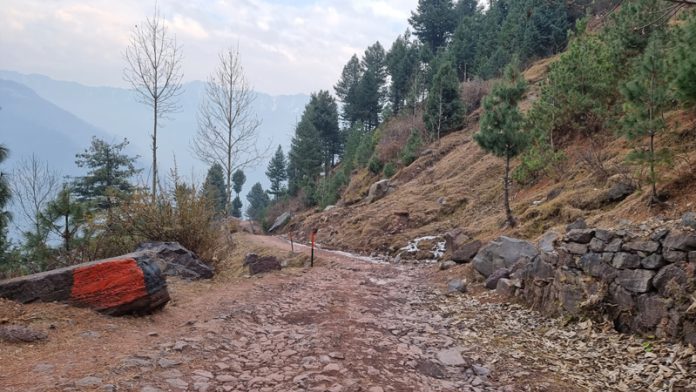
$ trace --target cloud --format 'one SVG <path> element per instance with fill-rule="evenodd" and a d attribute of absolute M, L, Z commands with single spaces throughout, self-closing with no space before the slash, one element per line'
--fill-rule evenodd
<path fill-rule="evenodd" d="M 159 0 L 159 6 L 184 50 L 184 66 L 185 80 L 204 80 L 216 65 L 217 54 L 224 49 L 238 44 L 249 79 L 257 89 L 275 94 L 305 92 L 328 89 L 335 83 L 343 66 L 354 52 L 361 52 L 378 39 L 387 49 L 395 37 L 408 27 L 407 19 L 418 0 Z M 139 0 L 124 0 L 117 2 L 106 0 L 64 0 L 47 2 L 42 0 L 4 0 L 0 20 L 0 51 L 4 57 L 1 67 L 23 72 L 38 72 L 60 79 L 72 80 L 93 85 L 124 85 L 121 72 L 124 65 L 121 53 L 126 47 L 131 27 L 152 14 L 153 5 Z"/>

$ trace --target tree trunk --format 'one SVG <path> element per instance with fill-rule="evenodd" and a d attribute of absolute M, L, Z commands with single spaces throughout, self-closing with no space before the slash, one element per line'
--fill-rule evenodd
<path fill-rule="evenodd" d="M 516 223 L 511 211 L 509 199 L 509 182 L 510 160 L 510 155 L 506 154 L 505 168 L 504 183 L 504 203 L 507 223 L 509 227 L 515 227 Z"/>
<path fill-rule="evenodd" d="M 659 202 L 659 199 L 657 193 L 656 186 L 655 161 L 654 140 L 655 134 L 652 130 L 650 133 L 650 177 L 652 189 L 652 195 L 651 200 L 652 198 L 651 204 Z"/>
<path fill-rule="evenodd" d="M 157 197 L 157 179 L 158 175 L 157 160 L 157 133 L 158 111 L 158 103 L 155 99 L 154 106 L 154 114 L 152 144 L 153 167 L 152 172 L 153 177 L 152 180 L 152 203 L 155 204 Z"/>

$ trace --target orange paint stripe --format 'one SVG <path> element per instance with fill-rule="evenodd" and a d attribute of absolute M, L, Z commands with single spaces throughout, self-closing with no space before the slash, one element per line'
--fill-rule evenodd
<path fill-rule="evenodd" d="M 134 259 L 125 259 L 110 261 L 77 269 L 73 273 L 74 281 L 71 293 L 71 300 L 79 304 L 100 310 L 114 307 L 132 302 L 137 299 L 147 296 L 147 292 L 143 272 Z"/>

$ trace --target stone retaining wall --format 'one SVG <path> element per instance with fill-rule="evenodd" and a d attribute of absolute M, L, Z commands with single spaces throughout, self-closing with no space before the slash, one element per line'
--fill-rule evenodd
<path fill-rule="evenodd" d="M 487 287 L 494 287 L 504 294 L 517 297 L 547 314 L 560 314 L 610 320 L 618 331 L 644 334 L 696 344 L 696 232 L 675 222 L 659 223 L 615 229 L 572 229 L 562 236 L 552 232 L 546 234 L 537 244 L 538 255 L 533 255 L 529 247 L 530 243 L 516 244 L 509 239 L 498 239 L 482 249 L 474 260 L 474 267 L 488 278 Z M 510 252 L 519 247 L 521 258 L 514 263 L 510 262 Z M 508 244 L 508 248 L 501 251 L 501 244 Z M 503 267 L 494 271 L 492 266 Z"/>

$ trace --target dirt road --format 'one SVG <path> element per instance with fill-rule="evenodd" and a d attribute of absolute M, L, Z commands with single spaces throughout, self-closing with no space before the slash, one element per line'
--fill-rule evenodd
<path fill-rule="evenodd" d="M 439 272 L 433 267 L 375 264 L 343 254 L 319 250 L 320 265 L 311 270 L 299 269 L 228 283 L 172 283 L 173 302 L 162 312 L 145 319 L 104 317 L 85 310 L 64 309 L 56 316 L 54 304 L 23 307 L 23 317 L 49 309 L 54 313 L 46 322 L 53 325 L 48 342 L 31 347 L 0 345 L 0 391 L 96 390 L 101 391 L 330 391 L 334 392 L 437 391 L 552 391 L 619 390 L 647 385 L 640 379 L 649 368 L 634 368 L 646 361 L 639 341 L 583 324 L 561 329 L 559 320 L 547 320 L 519 306 L 505 304 L 486 293 L 445 296 L 435 282 L 454 272 Z M 257 245 L 286 250 L 289 245 L 282 239 L 267 237 L 247 237 Z M 662 355 L 657 345 L 653 355 Z"/>

